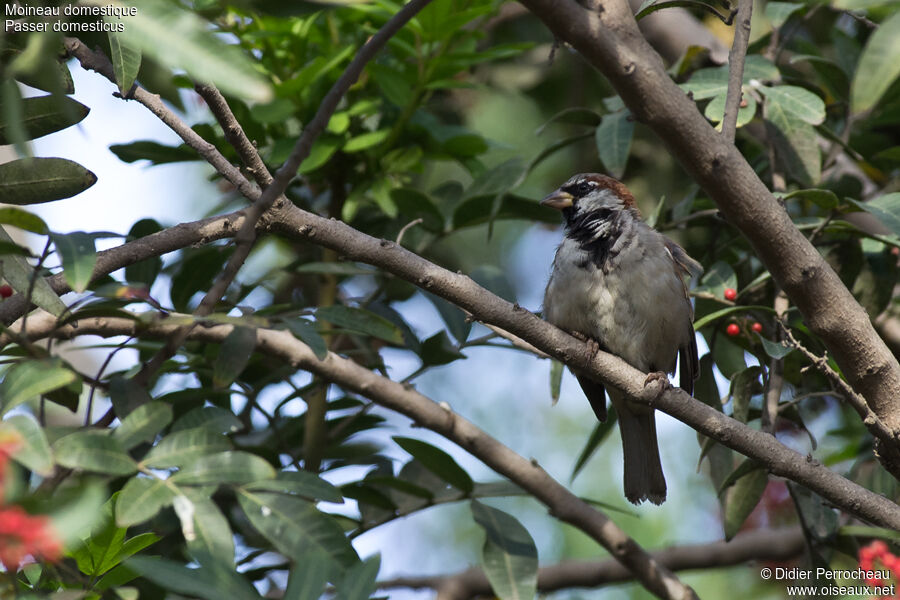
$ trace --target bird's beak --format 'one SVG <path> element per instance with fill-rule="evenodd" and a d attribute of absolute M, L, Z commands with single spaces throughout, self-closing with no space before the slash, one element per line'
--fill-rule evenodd
<path fill-rule="evenodd" d="M 573 202 L 573 197 L 570 193 L 557 189 L 542 200 L 540 204 L 554 209 L 561 210 L 572 206 Z"/>

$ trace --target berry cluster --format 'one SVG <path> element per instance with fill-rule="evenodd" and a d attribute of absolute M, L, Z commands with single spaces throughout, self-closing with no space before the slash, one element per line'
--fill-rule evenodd
<path fill-rule="evenodd" d="M 741 332 L 741 326 L 733 322 L 726 327 L 726 334 L 731 337 L 738 336 Z M 722 296 L 727 300 L 732 302 L 736 300 L 738 294 L 736 290 L 732 288 L 726 288 Z M 763 327 L 761 323 L 755 321 L 750 324 L 750 330 L 756 333 L 762 333 Z"/>
<path fill-rule="evenodd" d="M 891 572 L 891 580 L 886 580 L 875 577 L 866 579 L 865 583 L 870 586 L 885 586 L 900 581 L 900 558 L 889 551 L 887 544 L 880 540 L 876 540 L 860 549 L 858 555 L 860 568 L 867 571 L 886 570 Z M 872 600 L 891 600 L 898 597 L 881 596 Z"/>
<path fill-rule="evenodd" d="M 8 298 L 13 295 L 14 291 L 12 287 L 8 284 L 0 285 L 0 298 L 4 299 Z"/>
<path fill-rule="evenodd" d="M 22 441 L 17 434 L 3 432 L 0 436 L 0 562 L 8 572 L 16 572 L 27 559 L 54 561 L 62 556 L 62 545 L 52 527 L 49 519 L 42 515 L 30 515 L 18 506 L 3 506 L 2 485 L 5 479 L 9 458 L 21 447 Z"/>

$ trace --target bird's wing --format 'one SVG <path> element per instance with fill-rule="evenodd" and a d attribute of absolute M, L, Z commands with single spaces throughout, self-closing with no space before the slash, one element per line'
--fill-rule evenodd
<path fill-rule="evenodd" d="M 693 319 L 693 310 L 690 306 L 691 321 L 686 324 L 689 330 L 686 334 L 686 339 L 690 341 L 679 348 L 680 360 L 679 374 L 681 387 L 690 394 L 693 394 L 694 381 L 699 375 L 699 364 L 696 340 L 692 323 Z M 665 247 L 674 261 L 676 275 L 681 279 L 684 291 L 685 300 L 690 307 L 689 291 L 684 276 L 694 277 L 703 273 L 702 266 L 687 254 L 685 250 L 676 243 L 664 236 Z"/>

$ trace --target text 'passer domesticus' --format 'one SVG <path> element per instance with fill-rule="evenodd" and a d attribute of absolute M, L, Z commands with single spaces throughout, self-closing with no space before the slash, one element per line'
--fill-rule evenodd
<path fill-rule="evenodd" d="M 570 179 L 543 200 L 541 204 L 560 210 L 565 218 L 565 233 L 555 257 L 544 299 L 544 316 L 547 321 L 616 355 L 644 373 L 675 372 L 676 358 L 680 353 L 680 386 L 690 394 L 699 368 L 693 325 L 693 311 L 683 276 L 702 272 L 702 267 L 679 246 L 641 220 L 633 196 L 621 182 L 601 174 L 579 174 Z M 618 414 L 624 453 L 624 489 L 627 499 L 636 504 L 646 500 L 660 505 L 666 499 L 666 484 L 660 461 L 654 412 L 652 408 L 628 403 L 621 392 L 611 388 L 607 393 Z M 579 382 L 598 418 L 605 421 L 606 409 L 603 385 L 576 373 Z"/>

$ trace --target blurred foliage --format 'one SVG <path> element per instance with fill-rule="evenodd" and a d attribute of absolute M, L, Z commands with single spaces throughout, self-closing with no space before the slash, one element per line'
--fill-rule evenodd
<path fill-rule="evenodd" d="M 475 347 L 510 348 L 501 337 L 478 335 L 461 310 L 396 278 L 311 245 L 273 238 L 253 257 L 266 267 L 232 286 L 210 320 L 238 325 L 221 345 L 190 342 L 143 387 L 132 378 L 136 370 L 84 374 L 49 347 L 7 337 L 0 388 L 4 430 L 19 438 L 3 480 L 4 500 L 52 517 L 66 552 L 62 562 L 7 569 L 0 592 L 90 598 L 257 598 L 271 588 L 284 588 L 284 598 L 319 598 L 328 583 L 340 598 L 366 598 L 374 592 L 379 558 L 360 559 L 351 542 L 360 534 L 435 505 L 471 501 L 472 518 L 484 531 L 483 564 L 499 598 L 533 596 L 538 551 L 532 536 L 513 516 L 476 500 L 524 495 L 510 481 L 475 481 L 446 450 L 418 439 L 389 436 L 390 425 L 366 399 L 272 361 L 255 347 L 255 327 L 285 328 L 322 356 L 330 349 L 384 374 L 386 348 L 413 357 L 420 365 L 405 381 L 466 358 Z M 394 240 L 451 270 L 460 270 L 505 299 L 518 298 L 502 256 L 531 222 L 557 223 L 535 200 L 574 172 L 604 170 L 627 181 L 651 223 L 676 238 L 707 270 L 695 286 L 697 330 L 707 345 L 696 397 L 753 427 L 761 427 L 764 393 L 781 390 L 773 431 L 863 486 L 897 500 L 900 489 L 874 458 L 872 438 L 826 376 L 788 346 L 773 313 L 778 290 L 748 244 L 630 113 L 602 78 L 554 42 L 535 18 L 505 10 L 500 0 L 435 0 L 395 36 L 345 96 L 286 194 L 303 209 L 342 220 L 371 236 Z M 736 144 L 873 319 L 899 318 L 894 292 L 900 244 L 900 13 L 889 3 L 846 1 L 831 4 L 766 2 L 746 63 Z M 127 96 L 134 80 L 182 110 L 197 75 L 218 84 L 269 168 L 275 171 L 357 49 L 400 8 L 394 2 L 274 2 L 266 0 L 152 1 L 121 31 L 85 32 L 81 41 L 110 55 L 120 94 Z M 173 261 L 151 258 L 91 283 L 98 232 L 54 232 L 24 208 L 3 208 L 0 223 L 42 236 L 47 245 L 39 257 L 2 234 L 2 276 L 14 290 L 57 316 L 129 316 L 125 309 L 191 312 L 231 255 L 227 243 L 182 249 Z M 74 196 L 92 185 L 97 176 L 70 160 L 31 157 L 28 141 L 76 125 L 90 110 L 76 100 L 60 34 L 25 30 L 0 37 L 0 143 L 13 144 L 22 158 L 0 167 L 0 196 L 5 204 L 28 205 Z M 801 565 L 849 565 L 869 538 L 896 536 L 860 525 L 807 490 L 771 477 L 758 465 L 699 435 L 697 454 L 721 503 L 721 526 L 729 537 L 742 530 L 800 523 L 810 545 Z M 714 126 L 722 120 L 729 69 L 708 63 L 701 49 L 691 46 L 669 72 Z M 137 140 L 109 148 L 123 161 L 160 164 L 201 159 L 189 146 Z M 445 328 L 423 339 L 407 321 L 401 303 L 420 294 L 433 304 Z M 798 341 L 818 356 L 826 352 L 792 306 L 784 320 Z M 576 475 L 608 438 L 613 419 L 597 428 L 571 466 Z M 193 129 L 233 162 L 240 160 L 212 119 Z M 61 270 L 79 300 L 65 306 L 41 276 Z M 134 349 L 144 363 L 163 345 L 136 336 L 106 350 Z M 126 238 L 141 239 L 171 224 L 146 219 L 136 223 Z M 78 420 L 47 421 L 52 404 L 78 413 Z M 241 204 L 234 190 L 224 188 L 221 210 Z M 548 389 L 558 399 L 561 370 L 554 367 Z M 824 422 L 834 425 L 816 440 L 811 431 Z M 756 581 L 748 597 L 770 588 Z M 36 88 L 25 98 L 17 82 Z M 698 589 L 720 582 L 714 573 Z"/>

